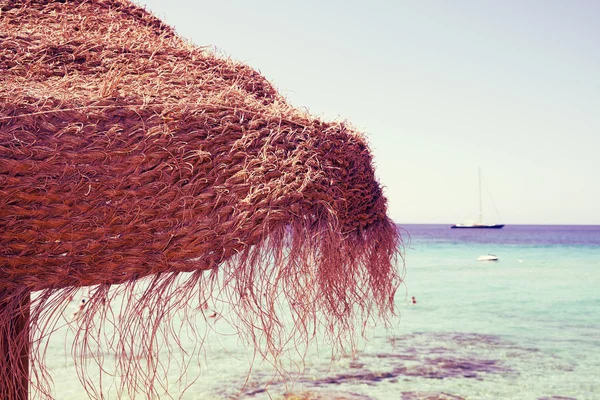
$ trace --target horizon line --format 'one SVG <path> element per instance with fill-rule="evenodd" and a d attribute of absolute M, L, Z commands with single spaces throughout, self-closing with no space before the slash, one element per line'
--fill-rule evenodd
<path fill-rule="evenodd" d="M 540 226 L 600 226 L 600 223 L 585 224 L 579 223 L 503 223 L 504 227 L 511 226 L 529 226 L 533 225 Z M 454 223 L 432 222 L 399 222 L 393 219 L 391 220 L 397 225 L 446 225 L 451 226 L 456 224 Z"/>

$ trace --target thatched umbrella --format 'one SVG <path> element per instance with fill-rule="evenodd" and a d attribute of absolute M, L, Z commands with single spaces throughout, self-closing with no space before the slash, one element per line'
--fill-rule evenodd
<path fill-rule="evenodd" d="M 215 284 L 232 303 L 240 329 L 255 341 L 263 355 L 277 355 L 290 333 L 284 330 L 275 305 L 286 302 L 294 319 L 293 336 L 310 340 L 315 324 L 322 324 L 337 341 L 352 331 L 355 317 L 386 316 L 393 311 L 394 293 L 400 281 L 395 264 L 399 241 L 395 227 L 386 214 L 386 201 L 374 174 L 371 156 L 364 138 L 345 124 L 323 122 L 288 105 L 271 84 L 251 68 L 214 55 L 179 38 L 172 29 L 146 11 L 124 0 L 0 1 L 0 399 L 25 398 L 28 384 L 41 396 L 52 397 L 43 359 L 45 342 L 76 289 L 90 286 L 92 297 L 78 334 L 75 357 L 93 349 L 105 334 L 96 328 L 112 315 L 119 315 L 106 346 L 115 353 L 124 388 L 133 394 L 139 391 L 155 395 L 157 339 L 169 340 L 167 325 L 175 307 L 185 307 L 191 292 L 209 297 Z M 112 312 L 109 288 L 120 287 L 127 298 L 141 280 L 143 298 Z M 135 350 L 144 355 L 143 363 L 131 355 Z"/>

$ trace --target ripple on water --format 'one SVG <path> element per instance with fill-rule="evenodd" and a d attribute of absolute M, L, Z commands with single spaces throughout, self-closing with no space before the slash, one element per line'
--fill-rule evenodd
<path fill-rule="evenodd" d="M 453 395 L 441 392 L 402 392 L 401 396 L 401 400 L 465 400 L 465 398 L 463 397 Z"/>

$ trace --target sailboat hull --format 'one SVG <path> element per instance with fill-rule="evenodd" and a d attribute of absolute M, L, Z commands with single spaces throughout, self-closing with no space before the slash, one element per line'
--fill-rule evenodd
<path fill-rule="evenodd" d="M 487 225 L 483 224 L 467 225 L 456 224 L 451 226 L 452 229 L 500 229 L 504 227 L 504 224 L 491 224 Z"/>

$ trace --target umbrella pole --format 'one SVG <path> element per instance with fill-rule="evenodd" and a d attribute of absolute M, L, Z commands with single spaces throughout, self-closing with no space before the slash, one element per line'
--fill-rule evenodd
<path fill-rule="evenodd" d="M 29 372 L 29 356 L 30 346 L 29 327 L 30 305 L 30 291 L 24 294 L 20 293 L 21 297 L 19 304 L 19 312 L 12 317 L 4 327 L 0 328 L 0 350 L 4 365 L 7 370 L 13 377 L 12 382 L 0 382 L 0 393 L 7 395 L 10 400 L 28 400 Z M 11 301 L 11 293 L 4 292 L 0 292 L 0 304 L 5 308 Z M 19 348 L 19 355 L 15 358 L 11 349 Z"/>

